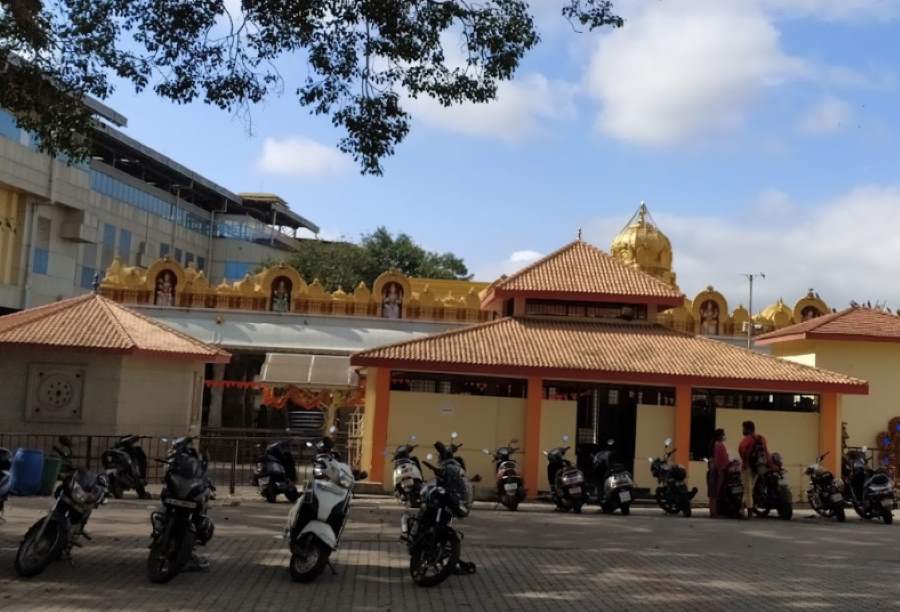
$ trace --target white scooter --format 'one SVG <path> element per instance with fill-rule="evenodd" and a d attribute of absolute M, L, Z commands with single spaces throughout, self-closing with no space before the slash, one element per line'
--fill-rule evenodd
<path fill-rule="evenodd" d="M 319 449 L 313 461 L 313 478 L 306 484 L 302 495 L 290 511 L 285 536 L 291 550 L 290 571 L 292 578 L 299 582 L 309 582 L 319 576 L 329 562 L 330 555 L 337 550 L 342 532 L 347 519 L 352 498 L 352 488 L 355 481 L 350 466 L 340 461 L 338 453 L 333 450 L 333 441 L 329 436 L 314 445 L 307 441 L 307 447 Z M 364 479 L 365 474 L 359 476 Z"/>
<path fill-rule="evenodd" d="M 419 461 L 412 454 L 416 447 L 416 436 L 412 435 L 406 443 L 397 447 L 393 455 L 393 481 L 395 496 L 403 503 L 407 504 L 411 508 L 419 508 L 421 491 L 424 482 Z"/>

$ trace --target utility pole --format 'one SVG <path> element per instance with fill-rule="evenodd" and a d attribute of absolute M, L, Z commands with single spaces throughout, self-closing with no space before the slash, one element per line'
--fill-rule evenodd
<path fill-rule="evenodd" d="M 753 319 L 753 286 L 755 278 L 758 277 L 764 279 L 766 278 L 765 274 L 760 272 L 761 273 L 744 273 L 743 276 L 749 280 L 749 299 L 748 306 L 749 320 L 747 324 L 747 348 L 752 349 L 752 340 L 754 324 Z"/>

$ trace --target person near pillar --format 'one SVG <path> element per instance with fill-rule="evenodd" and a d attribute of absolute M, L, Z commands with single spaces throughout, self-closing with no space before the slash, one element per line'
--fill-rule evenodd
<path fill-rule="evenodd" d="M 710 518 L 718 518 L 717 506 L 717 502 L 721 492 L 721 488 L 724 481 L 724 473 L 725 469 L 729 463 L 729 456 L 725 443 L 726 439 L 725 430 L 720 428 L 715 430 L 713 444 L 710 450 L 710 458 L 708 468 L 707 480 Z"/>
<path fill-rule="evenodd" d="M 754 421 L 743 421 L 743 438 L 739 445 L 739 452 L 742 463 L 742 472 L 744 504 L 748 519 L 753 513 L 753 492 L 756 479 L 769 467 L 769 454 L 765 438 L 756 432 Z"/>

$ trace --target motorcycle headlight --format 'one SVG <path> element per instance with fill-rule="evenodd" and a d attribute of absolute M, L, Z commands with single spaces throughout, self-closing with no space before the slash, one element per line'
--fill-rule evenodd
<path fill-rule="evenodd" d="M 73 482 L 72 486 L 70 488 L 70 496 L 76 503 L 81 504 L 85 504 L 87 501 L 87 493 L 83 489 L 77 482 Z"/>
<path fill-rule="evenodd" d="M 324 478 L 325 476 L 325 468 L 321 466 L 317 465 L 313 467 L 313 472 L 314 478 Z"/>

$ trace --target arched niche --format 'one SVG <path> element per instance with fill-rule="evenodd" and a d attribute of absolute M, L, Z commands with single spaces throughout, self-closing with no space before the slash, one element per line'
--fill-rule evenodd
<path fill-rule="evenodd" d="M 289 312 L 293 310 L 294 301 L 307 291 L 307 285 L 297 270 L 283 262 L 267 268 L 258 273 L 256 280 L 260 291 L 266 296 L 266 308 L 271 311 L 278 312 Z"/>
<path fill-rule="evenodd" d="M 728 323 L 730 323 L 727 302 L 722 294 L 710 286 L 704 291 L 699 293 L 692 301 L 691 313 L 696 325 L 696 332 L 702 335 L 720 335 L 724 334 Z"/>
<path fill-rule="evenodd" d="M 162 306 L 175 306 L 179 304 L 179 299 L 186 286 L 186 277 L 184 269 L 179 263 L 167 257 L 155 261 L 148 269 L 145 280 L 145 288 L 150 291 L 150 303 Z"/>
<path fill-rule="evenodd" d="M 412 292 L 408 277 L 395 270 L 380 274 L 373 284 L 372 296 L 377 302 L 377 316 L 392 319 L 399 319 L 404 317 L 405 307 L 412 297 Z"/>
<path fill-rule="evenodd" d="M 825 302 L 815 292 L 810 291 L 806 296 L 797 301 L 793 309 L 793 320 L 798 323 L 829 313 L 830 310 Z"/>

